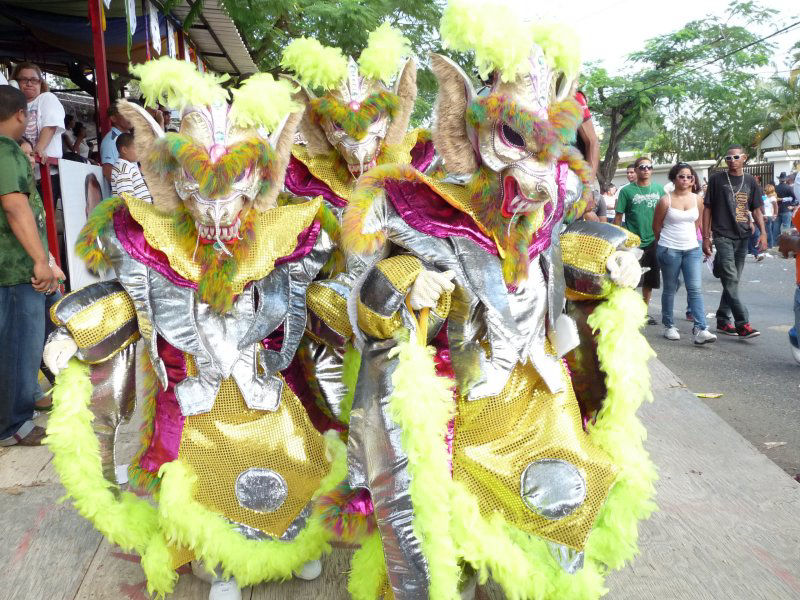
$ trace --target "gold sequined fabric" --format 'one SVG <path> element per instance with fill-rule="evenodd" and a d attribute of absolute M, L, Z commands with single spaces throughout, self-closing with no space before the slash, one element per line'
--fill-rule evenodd
<path fill-rule="evenodd" d="M 405 292 L 409 290 L 420 273 L 423 269 L 421 261 L 417 258 L 411 255 L 397 255 L 380 261 L 377 266 L 378 270 L 387 278 L 394 288 L 401 292 Z"/>
<path fill-rule="evenodd" d="M 239 295 L 249 282 L 261 279 L 271 272 L 277 259 L 289 255 L 297 247 L 299 234 L 310 226 L 318 212 L 322 199 L 318 198 L 307 202 L 277 207 L 256 214 L 254 225 L 254 239 L 248 252 L 240 262 L 232 283 L 233 293 Z M 186 279 L 197 282 L 201 275 L 201 264 L 193 259 L 192 253 L 182 246 L 171 215 L 158 212 L 151 204 L 126 195 L 125 200 L 132 216 L 142 227 L 148 244 L 166 255 L 172 268 Z"/>
<path fill-rule="evenodd" d="M 455 479 L 462 482 L 478 500 L 481 513 L 487 517 L 497 511 L 510 523 L 525 531 L 578 550 L 582 549 L 616 476 L 616 470 L 607 455 L 593 444 L 589 435 L 584 432 L 579 407 L 563 366 L 562 371 L 568 390 L 557 394 L 549 393 L 532 365 L 517 365 L 500 395 L 480 400 L 468 401 L 459 398 L 453 450 Z M 550 520 L 535 513 L 526 506 L 520 495 L 522 473 L 530 463 L 541 459 L 553 459 L 566 461 L 577 468 L 586 482 L 587 492 L 585 502 L 571 514 L 558 520 Z"/>
<path fill-rule="evenodd" d="M 309 286 L 307 294 L 307 306 L 309 310 L 320 318 L 328 327 L 346 339 L 351 337 L 352 331 L 347 312 L 347 299 L 341 296 L 329 287 L 314 283 Z"/>
<path fill-rule="evenodd" d="M 131 300 L 127 293 L 121 291 L 102 297 L 70 318 L 66 326 L 79 348 L 89 348 L 94 346 L 122 327 L 126 323 L 136 318 L 135 310 Z"/>
<path fill-rule="evenodd" d="M 274 413 L 248 409 L 234 380 L 230 378 L 223 381 L 213 408 L 208 414 L 186 417 L 181 439 L 179 458 L 191 465 L 198 478 L 195 497 L 201 503 L 232 521 L 250 526 L 275 537 L 280 537 L 309 501 L 330 468 L 325 456 L 323 437 L 311 424 L 299 400 L 284 382 L 280 407 Z M 288 484 L 288 497 L 274 512 L 259 512 L 243 507 L 236 499 L 235 486 L 238 475 L 251 468 L 265 468 L 278 472 Z"/>
<path fill-rule="evenodd" d="M 607 260 L 617 248 L 600 237 L 577 233 L 571 233 L 567 232 L 560 237 L 563 259 L 564 264 L 595 274 L 605 274 L 607 270 Z"/>
<path fill-rule="evenodd" d="M 309 153 L 306 146 L 300 145 L 294 145 L 292 149 L 293 156 L 305 165 L 314 176 L 329 186 L 334 193 L 341 198 L 348 199 L 355 186 L 355 180 L 348 172 L 337 170 L 330 155 L 312 157 Z M 410 164 L 411 160 L 410 152 L 417 142 L 419 131 L 415 130 L 406 134 L 402 142 L 393 146 L 384 145 L 378 160 L 378 164 Z"/>

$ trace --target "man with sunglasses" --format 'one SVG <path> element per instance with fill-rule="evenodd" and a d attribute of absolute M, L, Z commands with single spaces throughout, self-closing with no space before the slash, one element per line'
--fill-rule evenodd
<path fill-rule="evenodd" d="M 643 274 L 639 284 L 642 288 L 643 299 L 648 306 L 653 289 L 660 289 L 660 272 L 656 255 L 655 235 L 652 227 L 656 207 L 660 199 L 666 193 L 661 185 L 651 181 L 653 165 L 648 157 L 638 157 L 633 165 L 637 180 L 621 188 L 615 207 L 614 225 L 621 225 L 624 215 L 626 228 L 641 239 L 640 247 L 643 252 L 639 265 L 650 270 Z M 648 315 L 648 324 L 655 325 L 657 321 Z"/>
<path fill-rule="evenodd" d="M 750 325 L 747 309 L 739 298 L 739 283 L 748 249 L 748 243 L 751 233 L 750 213 L 761 231 L 757 246 L 760 251 L 766 250 L 767 239 L 763 216 L 762 190 L 755 178 L 742 170 L 748 157 L 740 145 L 731 145 L 724 158 L 728 170 L 711 176 L 704 199 L 703 226 L 703 253 L 710 257 L 712 253 L 712 235 L 716 256 L 714 264 L 714 272 L 720 279 L 724 290 L 716 315 L 718 333 L 748 339 L 761 334 Z"/>

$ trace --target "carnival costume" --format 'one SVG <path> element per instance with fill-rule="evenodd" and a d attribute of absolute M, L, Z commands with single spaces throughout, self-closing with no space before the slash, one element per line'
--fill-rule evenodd
<path fill-rule="evenodd" d="M 327 280 L 315 282 L 309 289 L 308 302 L 313 314 L 322 316 L 322 322 L 315 323 L 300 346 L 296 358 L 284 374 L 296 393 L 303 398 L 313 420 L 321 429 L 346 428 L 359 355 L 346 345 L 352 334 L 347 312 L 347 299 L 354 282 L 361 276 L 368 264 L 362 256 L 350 255 L 346 262 L 338 246 L 342 213 L 360 175 L 378 164 L 408 164 L 424 172 L 434 158 L 433 144 L 427 131 L 407 129 L 417 95 L 416 64 L 410 53 L 409 42 L 399 31 L 385 23 L 369 34 L 368 43 L 357 62 L 337 48 L 323 46 L 316 39 L 304 38 L 293 40 L 284 51 L 281 65 L 293 74 L 292 80 L 298 87 L 295 99 L 306 106 L 299 125 L 300 141 L 293 146 L 285 180 L 286 189 L 295 197 L 323 197 L 328 218 L 326 225 L 336 246 L 331 261 L 322 269 Z M 352 384 L 347 388 L 345 371 L 351 375 Z"/>
<path fill-rule="evenodd" d="M 350 418 L 348 461 L 350 485 L 370 490 L 378 530 L 367 538 L 353 558 L 349 590 L 356 600 L 390 597 L 397 599 L 455 599 L 471 571 L 483 582 L 491 574 L 510 598 L 593 599 L 603 594 L 603 576 L 608 568 L 619 568 L 636 553 L 637 522 L 651 513 L 655 470 L 641 444 L 646 432 L 634 413 L 650 392 L 646 362 L 653 353 L 639 331 L 646 309 L 633 289 L 641 274 L 633 251 L 639 239 L 611 224 L 577 222 L 561 231 L 565 214 L 581 215 L 589 189 L 589 167 L 569 144 L 582 118 L 570 93 L 579 65 L 572 41 L 558 28 L 528 24 L 498 3 L 451 1 L 442 18 L 443 42 L 458 51 L 473 51 L 480 71 L 492 83 L 479 95 L 464 72 L 451 60 L 435 53 L 430 59 L 439 84 L 433 138 L 449 176 L 431 178 L 407 165 L 379 165 L 361 177 L 345 211 L 342 234 L 346 251 L 382 257 L 353 291 L 354 327 L 362 346 L 362 360 Z"/>
<path fill-rule="evenodd" d="M 59 328 L 49 342 L 45 358 L 57 369 L 75 355 L 57 379 L 47 437 L 60 478 L 77 509 L 112 542 L 141 555 L 149 591 L 162 595 L 172 590 L 177 577 L 174 568 L 196 557 L 219 577 L 234 577 L 239 586 L 288 577 L 328 549 L 328 537 L 315 510 L 315 499 L 345 478 L 344 445 L 334 436 L 327 439 L 314 428 L 303 407 L 279 373 L 291 362 L 307 323 L 306 290 L 330 255 L 332 245 L 319 220 L 321 199 L 279 207 L 275 206 L 302 108 L 291 99 L 291 87 L 265 74 L 254 75 L 233 92 L 232 104 L 218 77 L 198 73 L 192 64 L 165 58 L 133 68 L 149 105 L 160 103 L 182 110 L 180 133 L 164 133 L 141 107 L 121 101 L 118 109 L 135 126 L 135 143 L 154 204 L 128 196 L 106 200 L 91 214 L 78 243 L 78 251 L 92 270 L 112 269 L 116 278 L 70 293 L 53 308 L 52 316 Z M 136 400 L 142 403 L 145 422 L 142 446 L 129 470 L 131 483 L 153 494 L 154 504 L 116 486 L 113 443 L 118 425 L 131 415 Z"/>

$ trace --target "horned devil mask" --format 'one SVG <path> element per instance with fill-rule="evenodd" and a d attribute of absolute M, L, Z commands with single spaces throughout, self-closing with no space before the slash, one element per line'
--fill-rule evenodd
<path fill-rule="evenodd" d="M 312 157 L 337 151 L 345 161 L 351 174 L 355 177 L 375 166 L 384 144 L 398 144 L 405 134 L 416 97 L 416 65 L 412 58 L 402 63 L 403 56 L 409 53 L 408 40 L 386 23 L 370 34 L 368 46 L 362 53 L 358 64 L 352 57 L 346 58 L 339 49 L 323 46 L 314 39 L 302 38 L 293 41 L 285 50 L 281 65 L 294 72 L 302 88 L 296 97 L 307 106 L 300 128 Z M 322 90 L 318 96 L 315 89 Z"/>
<path fill-rule="evenodd" d="M 123 101 L 118 102 L 119 111 L 135 126 L 134 140 L 145 180 L 151 192 L 155 208 L 162 212 L 172 212 L 184 205 L 194 220 L 199 242 L 214 243 L 218 250 L 229 254 L 228 246 L 239 240 L 239 229 L 252 207 L 260 212 L 274 207 L 280 190 L 294 135 L 303 109 L 291 99 L 291 88 L 284 82 L 275 81 L 270 75 L 260 74 L 250 77 L 241 88 L 233 91 L 233 103 L 227 101 L 228 92 L 218 85 L 223 79 L 200 73 L 190 63 L 163 58 L 131 69 L 141 78 L 141 87 L 147 103 L 153 105 L 158 103 L 182 109 L 179 133 L 165 133 L 146 111 L 137 105 Z"/>
<path fill-rule="evenodd" d="M 480 169 L 489 170 L 497 178 L 499 207 L 505 218 L 533 213 L 547 203 L 556 203 L 558 194 L 557 163 L 564 160 L 588 184 L 586 166 L 575 150 L 569 147 L 581 122 L 580 107 L 571 95 L 578 71 L 572 53 L 564 58 L 564 48 L 554 48 L 548 57 L 547 46 L 535 44 L 536 30 L 532 25 L 519 40 L 509 39 L 508 44 L 525 44 L 508 53 L 514 60 L 507 60 L 495 46 L 485 48 L 481 43 L 481 32 L 470 31 L 465 35 L 457 14 L 449 6 L 442 20 L 442 38 L 448 46 L 461 51 L 474 50 L 481 74 L 490 80 L 490 86 L 478 95 L 466 74 L 450 59 L 438 54 L 431 55 L 432 67 L 440 88 L 437 100 L 434 142 L 450 173 L 468 175 Z"/>

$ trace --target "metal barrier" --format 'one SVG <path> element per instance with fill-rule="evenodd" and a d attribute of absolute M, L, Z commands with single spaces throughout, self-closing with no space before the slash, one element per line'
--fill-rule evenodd
<path fill-rule="evenodd" d="M 58 160 L 53 158 L 48 158 L 46 169 L 43 164 L 40 170 L 42 193 L 42 199 L 46 215 L 46 225 L 49 250 L 59 267 L 63 267 L 59 248 L 55 216 L 55 203 L 53 195 L 53 188 L 49 166 L 54 166 L 58 169 Z"/>

